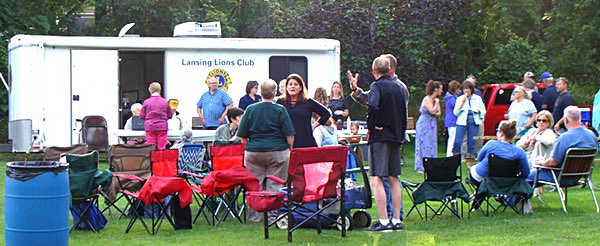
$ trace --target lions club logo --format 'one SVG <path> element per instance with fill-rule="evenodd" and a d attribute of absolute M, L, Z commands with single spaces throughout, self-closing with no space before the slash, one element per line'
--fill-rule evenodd
<path fill-rule="evenodd" d="M 220 68 L 214 69 L 209 72 L 207 78 L 206 76 L 205 82 L 207 85 L 209 78 L 213 77 L 217 78 L 219 85 L 219 89 L 220 87 L 223 91 L 227 91 L 228 88 L 231 83 L 232 82 L 228 73 L 226 70 Z"/>

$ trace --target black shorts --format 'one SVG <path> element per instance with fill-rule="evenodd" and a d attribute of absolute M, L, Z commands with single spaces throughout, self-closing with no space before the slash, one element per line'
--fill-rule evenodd
<path fill-rule="evenodd" d="M 378 176 L 382 177 L 387 176 L 397 176 L 401 175 L 401 144 L 390 142 L 377 142 L 369 144 L 369 156 L 370 176 Z"/>

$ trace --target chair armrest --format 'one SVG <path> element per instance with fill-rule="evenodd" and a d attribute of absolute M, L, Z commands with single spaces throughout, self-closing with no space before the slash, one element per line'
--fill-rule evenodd
<path fill-rule="evenodd" d="M 186 171 L 180 170 L 179 169 L 178 173 L 181 174 L 189 175 L 193 177 L 200 178 L 198 179 L 203 179 L 204 177 L 204 176 L 194 173 Z"/>
<path fill-rule="evenodd" d="M 551 167 L 543 166 L 535 165 L 532 167 L 539 169 L 557 170 L 560 171 L 561 169 L 562 168 Z"/>
<path fill-rule="evenodd" d="M 133 180 L 144 181 L 146 180 L 142 178 L 135 175 L 127 174 L 113 173 L 113 177 L 121 178 L 126 179 Z"/>
<path fill-rule="evenodd" d="M 413 188 L 418 186 L 420 184 L 416 183 L 412 183 L 407 181 L 401 180 L 401 183 L 402 187 L 411 187 Z"/>
<path fill-rule="evenodd" d="M 285 184 L 286 182 L 286 181 L 278 177 L 272 175 L 268 175 L 267 178 L 271 180 L 280 184 Z"/>

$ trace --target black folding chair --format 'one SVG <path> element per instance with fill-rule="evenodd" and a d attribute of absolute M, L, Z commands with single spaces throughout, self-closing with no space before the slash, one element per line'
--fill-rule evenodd
<path fill-rule="evenodd" d="M 428 209 L 433 213 L 431 219 L 438 215 L 441 215 L 447 208 L 452 214 L 458 218 L 462 218 L 463 201 L 469 203 L 469 195 L 462 183 L 462 179 L 461 158 L 459 154 L 451 157 L 439 158 L 431 158 L 427 157 L 423 158 L 423 162 L 425 170 L 424 175 L 424 182 L 417 187 L 412 194 L 414 203 L 409 212 L 419 204 L 425 203 L 425 220 L 428 220 Z M 437 209 L 427 203 L 432 201 L 441 203 Z M 460 198 L 460 214 L 458 210 L 458 205 L 456 204 Z"/>
<path fill-rule="evenodd" d="M 419 186 L 419 183 L 413 183 L 403 180 L 401 180 L 401 184 L 409 198 L 412 204 L 415 204 L 413 194 L 414 190 Z M 418 207 L 419 206 L 411 206 L 411 207 L 405 217 L 406 218 L 410 215 L 413 210 L 415 210 L 421 219 L 423 219 L 423 216 L 420 211 Z"/>
<path fill-rule="evenodd" d="M 532 197 L 533 187 L 525 181 L 525 177 L 521 174 L 518 161 L 514 160 L 510 160 L 503 158 L 491 153 L 488 157 L 489 172 L 477 189 L 474 202 L 485 202 L 486 206 L 486 211 L 481 210 L 487 216 L 495 214 L 499 210 L 505 211 L 509 206 L 516 214 L 522 214 L 524 205 L 527 200 Z M 496 201 L 498 204 L 494 205 L 492 200 Z M 516 204 L 521 204 L 520 209 Z"/>

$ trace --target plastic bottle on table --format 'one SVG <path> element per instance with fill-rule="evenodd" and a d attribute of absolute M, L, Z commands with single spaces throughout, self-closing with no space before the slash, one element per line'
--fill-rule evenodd
<path fill-rule="evenodd" d="M 350 131 L 351 123 L 351 119 L 352 118 L 348 117 L 346 123 L 346 128 L 349 132 Z"/>

